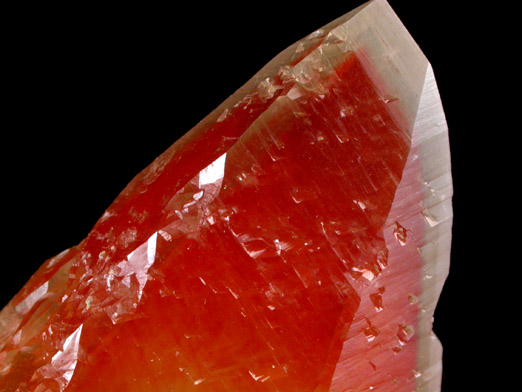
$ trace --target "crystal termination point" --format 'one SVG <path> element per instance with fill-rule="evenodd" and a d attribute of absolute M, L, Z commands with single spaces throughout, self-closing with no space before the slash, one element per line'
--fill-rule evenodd
<path fill-rule="evenodd" d="M 431 66 L 385 0 L 373 0 L 325 26 L 283 51 L 240 89 L 134 178 L 99 220 L 84 241 L 45 262 L 0 314 L 0 390 L 7 392 L 180 391 L 343 391 L 432 392 L 440 389 L 442 347 L 431 330 L 433 312 L 448 271 L 452 218 L 452 185 L 447 128 Z"/>

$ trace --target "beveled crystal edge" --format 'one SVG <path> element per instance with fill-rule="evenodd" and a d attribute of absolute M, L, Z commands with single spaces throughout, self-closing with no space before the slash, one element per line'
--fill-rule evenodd
<path fill-rule="evenodd" d="M 453 215 L 451 198 L 453 194 L 448 129 L 432 67 L 428 65 L 413 133 L 412 145 L 418 149 L 422 167 L 424 199 L 421 213 L 424 221 L 425 245 L 419 250 L 424 263 L 422 267 L 422 291 L 420 299 L 421 312 L 419 317 L 418 330 L 419 343 L 417 357 L 418 369 L 417 387 L 419 392 L 431 392 L 440 391 L 442 374 L 442 345 L 432 330 L 433 315 L 445 281 L 449 273 L 452 220 Z"/>

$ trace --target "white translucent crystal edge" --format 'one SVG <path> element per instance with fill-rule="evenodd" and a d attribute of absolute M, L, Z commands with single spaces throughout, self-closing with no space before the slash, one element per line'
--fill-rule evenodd
<path fill-rule="evenodd" d="M 268 78 L 273 77 L 279 73 L 282 64 L 288 64 L 298 51 L 299 45 L 304 42 L 326 32 L 330 32 L 338 26 L 344 25 L 372 2 L 364 3 L 364 4 L 331 22 L 291 45 L 279 53 L 262 68 L 250 79 L 197 124 L 178 141 L 174 144 L 177 144 L 194 132 L 204 131 L 210 125 L 216 122 L 223 112 L 229 109 L 245 98 L 245 96 L 257 90 L 257 86 Z M 319 52 L 320 48 L 316 48 L 313 52 Z M 372 0 L 375 1 L 385 1 L 383 0 Z"/>
<path fill-rule="evenodd" d="M 452 221 L 453 216 L 451 199 L 453 194 L 448 129 L 435 79 L 431 65 L 428 65 L 413 132 L 412 149 L 418 151 L 421 162 L 424 197 L 422 211 L 424 218 L 424 246 L 418 250 L 423 258 L 422 275 L 422 290 L 419 302 L 421 309 L 417 330 L 418 336 L 418 348 L 417 359 L 418 369 L 417 387 L 419 392 L 431 392 L 440 391 L 442 372 L 442 346 L 432 330 L 433 316 L 438 299 L 449 271 Z"/>
<path fill-rule="evenodd" d="M 371 0 L 351 18 L 333 29 L 330 34 L 334 35 L 344 41 L 338 45 L 344 51 L 361 51 L 369 57 L 372 67 L 376 74 L 384 77 L 385 86 L 390 94 L 401 99 L 397 102 L 404 112 L 407 120 L 415 120 L 419 98 L 419 93 L 423 87 L 425 72 L 428 62 L 421 50 L 386 0 Z"/>

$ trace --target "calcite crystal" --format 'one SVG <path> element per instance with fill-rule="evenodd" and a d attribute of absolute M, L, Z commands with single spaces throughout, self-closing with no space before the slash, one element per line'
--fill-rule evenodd
<path fill-rule="evenodd" d="M 385 0 L 373 0 L 306 37 L 280 54 L 239 90 L 152 163 L 129 184 L 99 220 L 85 240 L 44 263 L 0 314 L 0 390 L 5 392 L 184 391 L 435 391 L 440 388 L 441 348 L 431 329 L 433 311 L 448 270 L 451 224 L 451 180 L 447 130 L 432 68 Z"/>

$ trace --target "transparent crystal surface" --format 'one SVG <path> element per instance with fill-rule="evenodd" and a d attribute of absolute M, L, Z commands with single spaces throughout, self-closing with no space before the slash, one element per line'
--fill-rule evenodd
<path fill-rule="evenodd" d="M 441 347 L 431 330 L 433 312 L 448 270 L 452 215 L 451 203 L 452 189 L 447 129 L 431 66 L 385 0 L 374 0 L 338 19 L 283 51 L 241 88 L 138 175 L 106 211 L 83 242 L 45 262 L 0 314 L 0 391 L 367 391 L 435 391 L 440 389 Z"/>

